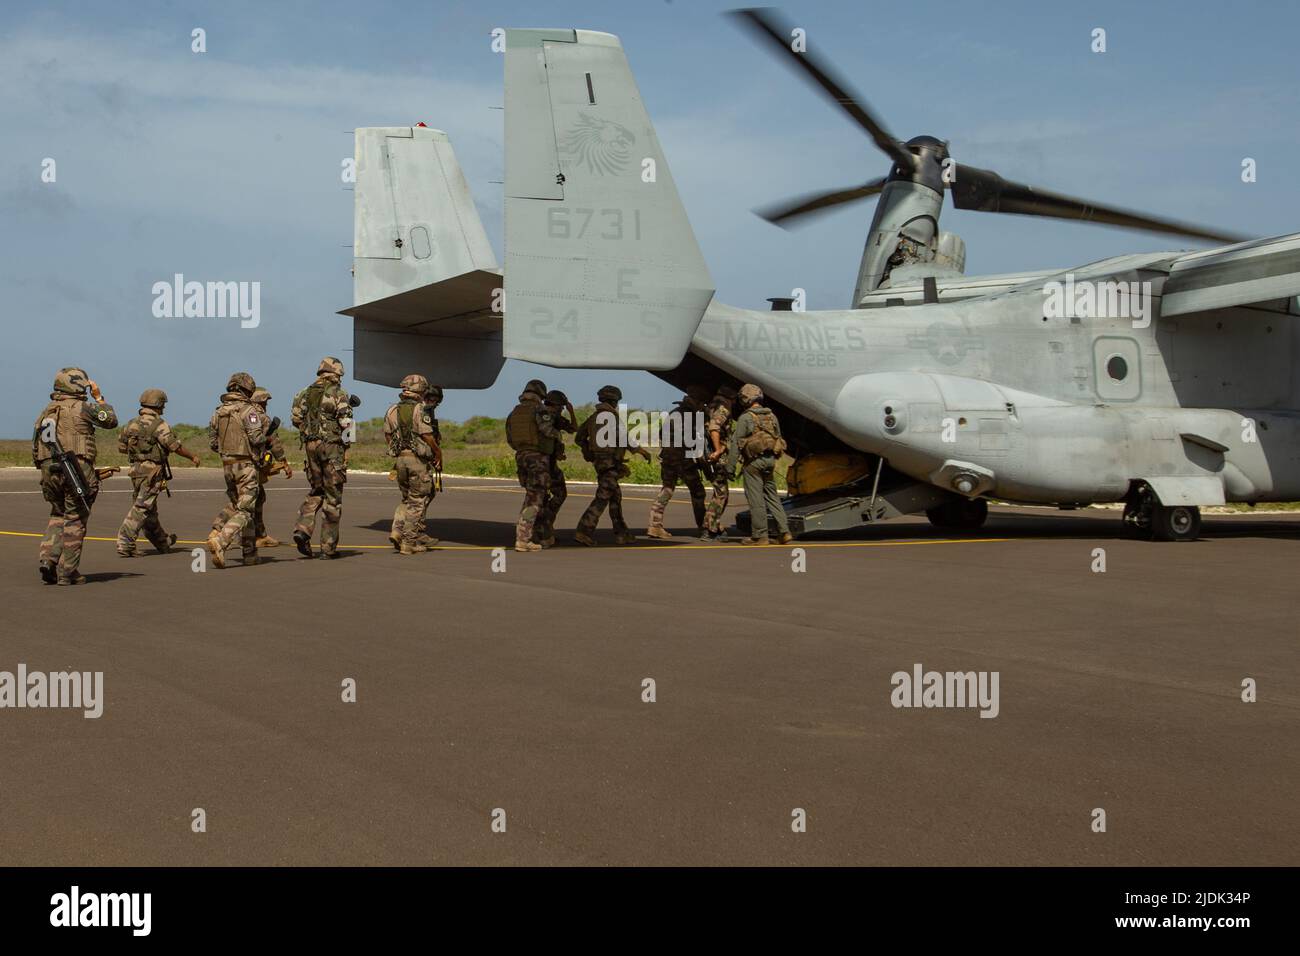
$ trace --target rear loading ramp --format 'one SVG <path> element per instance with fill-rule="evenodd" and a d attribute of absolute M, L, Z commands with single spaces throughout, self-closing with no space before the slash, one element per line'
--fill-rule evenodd
<path fill-rule="evenodd" d="M 916 481 L 891 470 L 887 466 L 881 470 L 881 480 L 877 484 L 874 475 L 850 484 L 827 489 L 813 494 L 786 496 L 783 502 L 790 531 L 797 536 L 820 532 L 839 532 L 852 530 L 906 515 L 920 513 L 942 505 L 955 496 L 930 484 Z M 736 525 L 741 534 L 750 535 L 751 520 L 749 510 L 737 513 Z M 775 529 L 769 527 L 769 535 L 775 536 Z"/>

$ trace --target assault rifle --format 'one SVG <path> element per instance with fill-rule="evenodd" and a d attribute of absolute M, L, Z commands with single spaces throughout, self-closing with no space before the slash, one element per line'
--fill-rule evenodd
<path fill-rule="evenodd" d="M 42 428 L 49 428 L 50 438 L 45 444 L 52 450 L 52 457 L 83 509 L 88 512 L 90 511 L 89 495 L 82 472 L 75 455 L 63 449 L 57 438 L 57 430 L 52 419 L 47 419 Z"/>

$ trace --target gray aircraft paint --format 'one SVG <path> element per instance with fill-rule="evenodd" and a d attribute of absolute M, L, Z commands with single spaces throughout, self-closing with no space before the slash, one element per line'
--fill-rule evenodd
<path fill-rule="evenodd" d="M 506 355 L 563 367 L 673 369 L 688 350 L 735 378 L 750 382 L 854 448 L 880 456 L 905 475 L 946 490 L 1022 501 L 1069 504 L 1122 499 L 1134 481 L 1146 481 L 1164 504 L 1201 505 L 1300 498 L 1300 403 L 1296 372 L 1300 351 L 1295 295 L 1300 295 L 1300 235 L 1238 244 L 1200 252 L 1121 256 L 1067 270 L 984 277 L 959 276 L 964 253 L 958 238 L 939 232 L 944 261 L 900 265 L 883 280 L 869 237 L 855 298 L 858 310 L 762 313 L 712 302 L 712 282 L 617 38 L 587 31 L 511 31 L 506 36 Z M 1047 283 L 1066 281 L 1150 283 L 1150 320 L 1052 316 L 1045 307 Z M 482 269 L 421 275 L 421 307 L 438 313 L 485 309 Z M 872 234 L 932 238 L 940 207 L 915 188 L 875 221 Z M 458 361 L 456 351 L 422 352 L 434 377 Z M 655 162 L 656 180 L 641 178 L 645 159 Z M 392 318 L 379 312 L 369 318 L 381 325 Z M 927 276 L 935 301 L 925 304 Z"/>

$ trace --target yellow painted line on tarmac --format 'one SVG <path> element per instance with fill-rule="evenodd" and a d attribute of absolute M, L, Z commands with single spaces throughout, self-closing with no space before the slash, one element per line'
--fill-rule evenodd
<path fill-rule="evenodd" d="M 1017 538 L 985 538 L 931 539 L 829 542 L 798 541 L 785 545 L 768 544 L 766 548 L 855 548 L 1000 543 L 1013 541 Z M 648 542 L 637 545 L 599 545 L 596 550 L 612 550 L 645 552 L 714 551 L 742 549 L 747 550 L 760 550 L 754 547 L 745 548 L 738 538 L 720 544 L 660 544 Z M 438 544 L 428 550 L 433 551 L 492 551 L 500 547 L 513 552 L 513 544 L 481 545 Z M 339 550 L 372 550 L 393 551 L 391 544 L 359 545 L 340 543 Z M 8 531 L 0 531 L 0 536 L 42 538 L 43 533 Z M 206 540 L 177 540 L 178 545 L 206 546 Z M 116 538 L 87 536 L 84 541 L 116 543 Z M 297 554 L 296 548 L 282 544 L 290 553 Z M 564 550 L 576 550 L 572 546 Z"/>

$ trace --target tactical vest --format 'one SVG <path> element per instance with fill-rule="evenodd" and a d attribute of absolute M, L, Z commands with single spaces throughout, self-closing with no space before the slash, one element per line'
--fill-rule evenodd
<path fill-rule="evenodd" d="M 252 407 L 243 401 L 221 405 L 215 412 L 217 435 L 217 451 L 223 458 L 257 458 L 243 424 L 243 415 Z"/>
<path fill-rule="evenodd" d="M 161 416 L 152 416 L 152 422 L 148 421 L 145 416 L 139 416 L 128 423 L 123 432 L 123 437 L 129 462 L 133 464 L 143 462 L 164 463 L 166 451 L 157 440 L 156 434 L 162 422 Z"/>
<path fill-rule="evenodd" d="M 85 418 L 83 401 L 75 400 L 51 400 L 40 415 L 35 426 L 34 433 L 37 461 L 52 459 L 55 451 L 43 440 L 44 422 L 51 418 L 55 419 L 54 436 L 63 450 L 93 463 L 96 457 L 96 445 L 93 425 Z"/>
<path fill-rule="evenodd" d="M 745 437 L 741 450 L 747 462 L 766 455 L 780 456 L 785 450 L 785 442 L 779 435 L 779 426 L 775 416 L 769 409 L 752 409 L 748 412 L 753 420 L 753 431 Z"/>
<path fill-rule="evenodd" d="M 506 421 L 506 436 L 508 445 L 517 452 L 526 451 L 541 451 L 541 436 L 536 419 L 536 414 L 540 407 L 537 403 L 521 402 L 511 411 Z"/>

